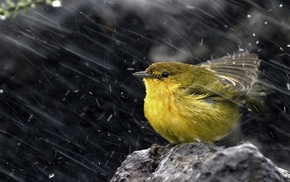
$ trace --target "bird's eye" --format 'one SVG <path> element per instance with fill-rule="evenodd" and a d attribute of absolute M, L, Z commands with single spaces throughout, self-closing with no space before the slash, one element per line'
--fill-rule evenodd
<path fill-rule="evenodd" d="M 165 71 L 166 72 L 162 72 L 161 76 L 165 78 L 169 76 L 169 72 Z"/>

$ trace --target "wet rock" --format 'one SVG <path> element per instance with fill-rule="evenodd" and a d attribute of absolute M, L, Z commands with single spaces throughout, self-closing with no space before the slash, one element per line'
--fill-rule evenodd
<path fill-rule="evenodd" d="M 285 181 L 290 181 L 289 172 L 275 166 L 270 160 L 263 156 L 255 146 L 249 143 L 245 143 L 237 146 L 224 149 L 213 144 L 201 143 L 187 143 L 174 146 L 165 146 L 165 147 L 154 145 L 149 149 L 134 152 L 127 156 L 127 158 L 117 170 L 111 181 L 113 182 L 118 181 L 146 181 L 150 182 L 157 181 L 208 181 Z"/>

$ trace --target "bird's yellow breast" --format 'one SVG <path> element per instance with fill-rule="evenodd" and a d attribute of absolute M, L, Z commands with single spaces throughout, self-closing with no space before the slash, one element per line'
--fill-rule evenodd
<path fill-rule="evenodd" d="M 206 102 L 203 98 L 207 95 L 189 95 L 182 93 L 181 89 L 177 88 L 179 84 L 170 84 L 170 85 L 156 79 L 144 79 L 147 94 L 145 98 L 144 109 L 145 116 L 148 120 L 151 126 L 163 137 L 172 143 L 176 143 L 196 141 L 203 141 L 207 142 L 219 140 L 230 132 L 239 118 L 239 114 L 238 107 L 234 104 L 230 102 L 225 102 L 222 104 L 217 104 L 213 102 Z"/>

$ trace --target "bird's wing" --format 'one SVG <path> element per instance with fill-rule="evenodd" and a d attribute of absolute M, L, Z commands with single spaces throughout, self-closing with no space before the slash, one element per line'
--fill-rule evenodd
<path fill-rule="evenodd" d="M 260 60 L 259 60 L 257 55 L 252 53 L 248 54 L 249 53 L 243 53 L 245 54 L 240 54 L 232 56 L 220 58 L 208 61 L 201 64 L 200 66 L 208 69 L 215 72 L 223 83 L 230 86 L 232 88 L 236 90 L 243 91 L 250 91 L 255 82 L 256 82 L 257 78 L 258 69 L 260 65 Z"/>

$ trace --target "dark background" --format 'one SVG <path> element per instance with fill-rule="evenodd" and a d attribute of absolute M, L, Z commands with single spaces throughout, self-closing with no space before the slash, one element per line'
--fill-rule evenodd
<path fill-rule="evenodd" d="M 262 60 L 261 70 L 264 76 L 276 89 L 267 97 L 266 102 L 271 109 L 259 119 L 244 121 L 241 127 L 246 139 L 258 145 L 262 152 L 280 166 L 289 169 L 290 158 L 289 145 L 290 128 L 289 105 L 289 58 L 290 36 L 289 25 L 290 4 L 285 1 L 232 0 L 210 1 L 198 0 L 194 1 L 184 0 L 141 0 L 137 1 L 125 0 L 110 0 L 106 1 L 96 0 L 73 1 L 63 0 L 63 7 L 55 9 L 44 5 L 13 18 L 0 22 L 0 181 L 105 181 L 111 178 L 117 168 L 127 155 L 136 150 L 145 149 L 156 143 L 164 145 L 168 143 L 161 138 L 151 129 L 143 115 L 143 100 L 145 93 L 142 81 L 132 76 L 133 72 L 143 70 L 154 61 L 184 61 L 193 64 L 230 54 L 246 51 L 257 52 Z"/>

